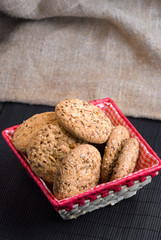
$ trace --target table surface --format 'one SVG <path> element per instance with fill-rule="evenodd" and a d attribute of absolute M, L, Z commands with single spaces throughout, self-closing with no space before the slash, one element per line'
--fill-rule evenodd
<path fill-rule="evenodd" d="M 138 191 L 134 197 L 120 202 L 113 206 L 108 206 L 103 208 L 81 216 L 75 220 L 64 221 L 55 210 L 36 184 L 21 165 L 19 161 L 1 136 L 0 141 L 1 148 L 0 153 L 0 239 L 8 240 L 13 239 L 40 239 L 71 239 L 81 239 L 85 240 L 108 239 L 120 240 L 131 239 L 129 240 L 138 239 L 146 240 L 149 239 L 161 239 L 161 173 L 153 179 L 151 183 Z M 8 127 L 18 124 L 37 113 L 54 110 L 54 107 L 32 105 L 16 103 L 0 103 L 0 121 L 1 131 Z M 158 155 L 161 159 L 161 121 L 145 119 L 141 119 L 129 117 L 130 121 Z"/>

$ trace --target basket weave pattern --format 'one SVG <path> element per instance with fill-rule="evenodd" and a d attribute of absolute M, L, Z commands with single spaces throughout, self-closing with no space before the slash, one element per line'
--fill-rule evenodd
<path fill-rule="evenodd" d="M 76 218 L 81 215 L 85 214 L 85 213 L 93 211 L 106 206 L 109 205 L 113 206 L 114 205 L 120 201 L 124 199 L 130 198 L 136 194 L 137 190 L 141 189 L 142 187 L 150 183 L 152 179 L 152 177 L 150 176 L 146 176 L 144 181 L 142 182 L 141 182 L 138 180 L 134 181 L 133 185 L 130 187 L 125 186 L 127 185 L 122 185 L 121 188 L 121 190 L 117 192 L 111 191 L 109 191 L 109 195 L 108 195 L 105 197 L 101 197 L 101 195 L 97 195 L 97 196 L 96 200 L 92 201 L 88 200 L 90 199 L 85 200 L 85 203 L 81 206 L 78 204 L 73 205 L 73 209 L 69 211 L 64 210 L 66 209 L 60 210 L 59 209 L 59 213 L 64 220 Z"/>
<path fill-rule="evenodd" d="M 28 161 L 26 156 L 16 150 L 12 143 L 12 137 L 14 132 L 18 126 L 14 126 L 4 130 L 2 134 L 4 138 L 10 147 L 16 155 L 20 161 L 23 166 L 38 185 L 51 203 L 56 211 L 58 211 L 60 215 L 64 219 L 72 219 L 77 217 L 88 212 L 104 207 L 108 205 L 113 205 L 122 200 L 131 197 L 136 194 L 137 190 L 138 190 L 147 184 L 151 182 L 152 178 L 156 176 L 161 168 L 161 161 L 156 154 L 136 130 L 134 127 L 123 114 L 112 100 L 108 98 L 103 99 L 92 101 L 91 103 L 102 109 L 109 118 L 114 126 L 121 125 L 127 128 L 129 132 L 131 137 L 135 137 L 139 141 L 140 149 L 139 159 L 134 173 L 132 173 L 123 178 L 119 179 L 106 183 L 101 184 L 90 189 L 84 193 L 80 194 L 79 195 L 61 200 L 57 200 L 49 189 L 44 181 L 36 176 L 29 166 Z"/>

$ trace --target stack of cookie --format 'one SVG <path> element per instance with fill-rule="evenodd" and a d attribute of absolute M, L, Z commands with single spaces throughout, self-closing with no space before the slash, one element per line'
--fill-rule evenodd
<path fill-rule="evenodd" d="M 82 100 L 76 99 L 69 99 L 60 102 L 56 107 L 55 112 L 48 112 L 35 115 L 21 124 L 16 130 L 13 136 L 13 143 L 16 149 L 27 154 L 28 160 L 31 167 L 37 176 L 43 179 L 44 181 L 53 185 L 53 192 L 57 199 L 61 199 L 73 196 L 82 193 L 90 188 L 95 186 L 100 182 L 105 182 L 120 178 L 134 171 L 139 152 L 139 146 L 138 141 L 134 138 L 130 138 L 127 129 L 122 126 L 118 126 L 114 127 L 109 119 L 102 110 L 97 107 Z M 105 146 L 102 144 L 106 144 L 102 158 L 99 150 L 99 146 Z"/>

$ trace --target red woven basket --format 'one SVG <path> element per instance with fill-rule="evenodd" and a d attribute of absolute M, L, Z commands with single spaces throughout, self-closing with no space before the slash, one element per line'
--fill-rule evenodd
<path fill-rule="evenodd" d="M 111 121 L 114 126 L 121 125 L 127 128 L 129 132 L 131 137 L 135 137 L 139 142 L 140 146 L 140 150 L 139 159 L 135 171 L 123 178 L 119 179 L 106 183 L 98 185 L 79 195 L 68 198 L 61 200 L 57 200 L 52 193 L 43 180 L 37 177 L 31 169 L 28 163 L 27 157 L 22 153 L 16 150 L 12 143 L 12 136 L 18 125 L 6 129 L 1 133 L 6 141 L 18 158 L 23 166 L 38 185 L 43 192 L 51 203 L 56 211 L 58 211 L 63 219 L 72 219 L 77 217 L 81 215 L 99 208 L 104 207 L 108 205 L 113 205 L 123 199 L 128 198 L 136 194 L 137 190 L 141 188 L 146 184 L 150 183 L 151 179 L 156 176 L 161 168 L 161 161 L 155 152 L 151 148 L 125 116 L 123 114 L 116 105 L 109 97 L 105 99 L 95 100 L 90 102 L 104 111 Z"/>

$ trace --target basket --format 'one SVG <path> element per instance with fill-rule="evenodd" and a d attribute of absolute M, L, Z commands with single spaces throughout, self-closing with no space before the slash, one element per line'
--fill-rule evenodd
<path fill-rule="evenodd" d="M 137 190 L 141 189 L 142 187 L 151 182 L 152 178 L 156 176 L 161 168 L 161 161 L 155 152 L 151 148 L 125 116 L 123 114 L 116 105 L 109 97 L 105 99 L 96 100 L 89 102 L 103 110 L 110 119 L 113 125 L 115 126 L 120 124 L 127 128 L 129 132 L 131 137 L 135 137 L 139 142 L 140 146 L 140 150 L 139 159 L 135 171 L 125 177 L 105 183 L 98 185 L 79 195 L 61 200 L 57 200 L 54 196 L 49 188 L 44 181 L 36 176 L 29 166 L 27 157 L 22 153 L 16 150 L 12 143 L 12 137 L 14 132 L 19 125 L 14 126 L 6 129 L 2 132 L 4 138 L 10 147 L 16 155 L 23 166 L 34 180 L 48 199 L 53 206 L 55 210 L 59 213 L 62 218 L 66 220 L 75 218 L 88 212 L 104 207 L 108 205 L 113 205 L 120 201 L 124 199 L 129 198 L 136 194 Z"/>

